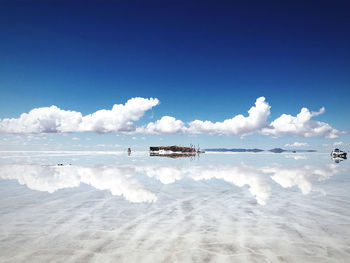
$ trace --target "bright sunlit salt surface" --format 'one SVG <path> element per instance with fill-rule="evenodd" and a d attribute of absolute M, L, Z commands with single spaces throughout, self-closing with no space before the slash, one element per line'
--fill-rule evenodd
<path fill-rule="evenodd" d="M 206 153 L 199 157 L 173 159 L 162 157 L 150 157 L 147 152 L 134 153 L 130 156 L 122 152 L 0 152 L 0 262 L 350 262 L 350 172 L 349 159 L 336 164 L 327 154 L 314 153 L 304 154 L 290 154 L 246 153 L 232 154 Z"/>

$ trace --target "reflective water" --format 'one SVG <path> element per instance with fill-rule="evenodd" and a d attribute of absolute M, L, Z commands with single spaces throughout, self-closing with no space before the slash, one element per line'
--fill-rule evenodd
<path fill-rule="evenodd" d="M 133 153 L 129 156 L 121 152 L 0 152 L 0 262 L 350 262 L 350 168 L 348 160 L 336 163 L 326 154 L 315 153 L 297 154 L 284 154 L 250 153 L 228 154 L 210 153 L 195 157 L 174 159 L 150 156 L 145 152 Z"/>

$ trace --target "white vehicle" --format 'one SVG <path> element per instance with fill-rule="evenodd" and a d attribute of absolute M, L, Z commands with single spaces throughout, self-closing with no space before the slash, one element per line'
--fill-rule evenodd
<path fill-rule="evenodd" d="M 347 153 L 336 148 L 337 149 L 335 149 L 331 152 L 331 156 L 334 158 L 338 157 L 341 158 L 346 159 Z"/>

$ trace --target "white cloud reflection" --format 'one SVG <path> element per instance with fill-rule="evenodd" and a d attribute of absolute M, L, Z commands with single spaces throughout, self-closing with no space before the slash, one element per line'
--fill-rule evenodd
<path fill-rule="evenodd" d="M 136 203 L 147 202 L 153 202 L 157 200 L 156 194 L 146 189 L 138 180 L 136 175 L 144 174 L 149 178 L 155 179 L 165 185 L 174 183 L 185 178 L 189 178 L 196 181 L 216 179 L 225 181 L 238 187 L 242 187 L 247 186 L 251 194 L 256 200 L 258 204 L 265 205 L 271 194 L 270 178 L 284 188 L 296 186 L 300 189 L 303 194 L 309 194 L 312 190 L 312 183 L 326 180 L 338 173 L 337 165 L 332 165 L 317 167 L 318 166 L 305 165 L 295 168 L 288 168 L 280 165 L 276 165 L 269 167 L 257 168 L 243 164 L 237 165 L 212 165 L 196 166 L 154 165 L 144 165 L 99 166 L 93 167 L 71 166 L 54 166 L 32 165 L 13 164 L 1 165 L 0 174 L 0 178 L 5 179 L 13 179 L 33 190 L 42 191 L 53 193 L 58 190 L 68 188 L 78 187 L 81 183 L 89 185 L 100 190 L 109 190 L 113 196 L 121 196 L 130 202 Z"/>
<path fill-rule="evenodd" d="M 153 166 L 139 167 L 138 170 L 145 172 L 147 176 L 157 179 L 164 184 L 170 184 L 185 177 L 188 177 L 196 181 L 215 179 L 223 180 L 239 187 L 248 186 L 251 193 L 256 199 L 259 204 L 265 205 L 271 193 L 271 189 L 267 182 L 267 178 L 259 170 L 252 167 L 242 164 L 237 166 L 230 165 L 216 166 L 194 166 L 186 167 L 164 166 Z"/>
<path fill-rule="evenodd" d="M 123 166 L 109 167 L 104 166 L 92 167 L 66 166 L 53 166 L 31 165 L 19 165 L 15 164 L 11 165 L 1 165 L 0 176 L 3 179 L 16 179 L 20 184 L 25 185 L 32 190 L 43 191 L 51 193 L 61 189 L 67 188 L 78 187 L 82 182 L 100 190 L 109 190 L 112 195 L 122 196 L 128 201 L 137 203 L 142 202 L 152 202 L 157 200 L 156 196 L 151 191 L 145 190 L 141 184 L 134 178 L 135 169 L 132 167 Z"/>
<path fill-rule="evenodd" d="M 309 194 L 312 190 L 312 183 L 314 182 L 323 181 L 328 179 L 338 173 L 337 166 L 333 164 L 321 167 L 317 167 L 308 165 L 304 165 L 296 168 L 290 169 L 279 166 L 263 168 L 262 171 L 266 173 L 270 173 L 273 175 L 270 177 L 284 188 L 288 188 L 296 186 L 301 190 L 303 194 Z"/>

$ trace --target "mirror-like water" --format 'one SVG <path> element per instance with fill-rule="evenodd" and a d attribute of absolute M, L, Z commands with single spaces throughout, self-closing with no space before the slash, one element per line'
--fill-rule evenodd
<path fill-rule="evenodd" d="M 224 154 L 212 153 L 190 158 L 169 158 L 149 156 L 144 152 L 134 153 L 130 156 L 120 152 L 0 152 L 0 262 L 7 262 L 314 262 L 347 262 L 350 256 L 350 169 L 348 160 L 336 164 L 327 154 L 312 153 L 298 154 L 272 154 L 262 153 Z"/>

